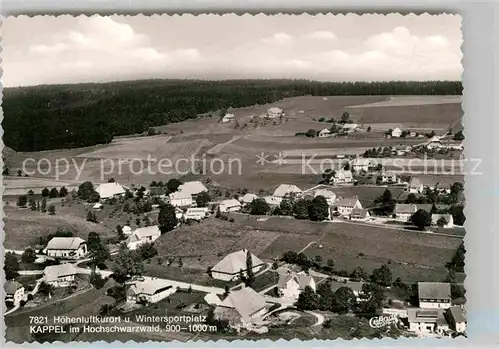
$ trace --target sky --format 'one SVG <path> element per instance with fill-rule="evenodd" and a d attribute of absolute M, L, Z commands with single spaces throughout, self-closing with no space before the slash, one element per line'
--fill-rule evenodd
<path fill-rule="evenodd" d="M 327 81 L 447 80 L 461 80 L 462 69 L 461 58 L 461 17 L 457 15 L 325 15 L 228 15 L 122 16 L 101 17 L 39 16 L 31 18 L 24 16 L 6 18 L 3 25 L 3 85 L 7 87 L 46 84 L 93 82 L 155 78 L 237 79 L 242 78 L 291 78 Z"/>

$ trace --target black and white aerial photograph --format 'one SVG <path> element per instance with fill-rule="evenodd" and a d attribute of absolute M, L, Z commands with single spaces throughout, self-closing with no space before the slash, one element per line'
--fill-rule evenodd
<path fill-rule="evenodd" d="M 3 144 L 4 298 L 5 339 L 7 343 L 138 342 L 322 339 L 439 338 L 467 337 L 464 229 L 464 161 L 476 169 L 480 160 L 465 159 L 462 99 L 462 17 L 456 14 L 236 15 L 187 14 L 152 16 L 13 16 L 2 19 Z"/>

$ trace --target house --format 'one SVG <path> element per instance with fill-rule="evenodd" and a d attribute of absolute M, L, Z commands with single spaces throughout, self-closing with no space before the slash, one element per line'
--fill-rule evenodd
<path fill-rule="evenodd" d="M 395 172 L 393 171 L 383 171 L 381 174 L 381 178 L 380 178 L 382 183 L 397 183 L 399 182 L 398 177 L 397 177 Z"/>
<path fill-rule="evenodd" d="M 337 210 L 341 215 L 346 216 L 350 216 L 352 213 L 354 209 L 362 209 L 362 206 L 360 202 L 357 197 L 353 197 L 351 198 L 347 198 L 339 199 L 336 204 Z"/>
<path fill-rule="evenodd" d="M 71 259 L 78 259 L 84 257 L 87 253 L 87 247 L 86 242 L 82 238 L 76 237 L 53 237 L 49 242 L 47 246 L 44 250 L 47 256 L 56 258 Z"/>
<path fill-rule="evenodd" d="M 393 147 L 392 150 L 395 155 L 402 156 L 410 152 L 411 151 L 411 147 L 407 145 L 400 144 Z"/>
<path fill-rule="evenodd" d="M 329 137 L 330 135 L 330 130 L 326 128 L 325 128 L 319 132 L 319 137 L 322 138 Z"/>
<path fill-rule="evenodd" d="M 175 210 L 176 219 L 179 220 L 184 216 L 184 214 L 183 210 L 178 207 L 176 207 Z"/>
<path fill-rule="evenodd" d="M 329 190 L 325 189 L 319 189 L 314 191 L 314 197 L 321 196 L 325 197 L 326 200 L 329 206 L 330 206 L 334 205 L 336 198 L 336 194 L 333 192 Z"/>
<path fill-rule="evenodd" d="M 95 203 L 93 207 L 94 210 L 101 210 L 103 207 L 102 203 L 101 203 L 97 202 L 99 203 Z"/>
<path fill-rule="evenodd" d="M 99 195 L 101 199 L 107 199 L 118 196 L 121 196 L 125 194 L 126 190 L 124 187 L 116 182 L 113 182 L 109 183 L 105 183 L 101 184 L 97 187 L 96 191 Z"/>
<path fill-rule="evenodd" d="M 354 132 L 361 127 L 358 124 L 354 123 L 347 123 L 342 126 L 342 131 L 349 133 Z"/>
<path fill-rule="evenodd" d="M 209 213 L 209 211 L 208 207 L 189 207 L 184 215 L 184 219 L 189 220 L 195 220 L 199 221 L 202 219 L 207 217 Z"/>
<path fill-rule="evenodd" d="M 127 302 L 142 303 L 155 303 L 161 300 L 166 298 L 172 294 L 176 292 L 176 287 L 173 286 L 171 282 L 163 279 L 159 279 L 154 277 L 148 277 L 140 281 L 133 281 L 133 283 L 129 285 L 126 292 L 126 296 Z"/>
<path fill-rule="evenodd" d="M 242 202 L 244 204 L 248 204 L 252 202 L 254 200 L 258 198 L 259 198 L 256 194 L 248 193 L 239 198 L 240 202 Z"/>
<path fill-rule="evenodd" d="M 316 284 L 312 276 L 308 275 L 303 272 L 297 273 L 289 270 L 285 273 L 280 274 L 277 287 L 280 297 L 297 300 L 300 293 L 304 290 L 306 286 L 310 286 L 316 292 Z"/>
<path fill-rule="evenodd" d="M 396 219 L 403 222 L 407 222 L 410 218 L 417 210 L 417 206 L 414 204 L 399 204 L 399 203 L 395 205 L 393 213 L 394 214 Z"/>
<path fill-rule="evenodd" d="M 70 263 L 63 264 L 50 266 L 45 267 L 43 274 L 44 274 L 43 281 L 53 286 L 58 288 L 63 287 L 69 287 L 75 283 L 75 277 L 77 273 L 74 265 Z"/>
<path fill-rule="evenodd" d="M 267 113 L 267 117 L 273 119 L 273 118 L 277 118 L 283 115 L 283 109 L 277 107 L 273 107 L 269 109 L 268 109 Z"/>
<path fill-rule="evenodd" d="M 274 203 L 279 205 L 284 198 L 291 198 L 295 196 L 295 195 L 299 195 L 302 194 L 302 190 L 295 185 L 287 184 L 281 184 L 274 192 L 272 196 L 272 200 Z"/>
<path fill-rule="evenodd" d="M 415 177 L 412 177 L 408 187 L 408 191 L 411 193 L 422 193 L 423 191 L 423 185 L 419 179 Z"/>
<path fill-rule="evenodd" d="M 408 318 L 409 330 L 413 332 L 420 333 L 429 333 L 436 332 L 440 334 L 443 334 L 449 330 L 448 324 L 444 316 L 444 310 L 440 309 L 435 309 L 431 310 L 427 309 L 409 308 L 407 312 L 408 314 Z"/>
<path fill-rule="evenodd" d="M 220 261 L 211 269 L 213 278 L 226 281 L 230 281 L 236 279 L 240 276 L 240 271 L 242 271 L 245 276 L 247 267 L 246 263 L 248 250 L 244 249 L 237 251 L 229 254 Z M 264 262 L 254 255 L 255 254 L 250 253 L 252 261 L 252 269 L 254 273 L 258 272 L 261 268 L 265 266 Z"/>
<path fill-rule="evenodd" d="M 349 170 L 345 170 L 341 169 L 341 170 L 335 172 L 334 177 L 333 175 L 330 182 L 342 184 L 343 183 L 351 183 L 353 180 L 353 176 L 351 171 Z"/>
<path fill-rule="evenodd" d="M 193 199 L 191 194 L 177 191 L 170 194 L 169 195 L 169 201 L 172 206 L 177 207 L 182 207 L 191 206 L 193 203 Z"/>
<path fill-rule="evenodd" d="M 178 192 L 182 192 L 183 194 L 196 195 L 208 190 L 205 186 L 201 181 L 191 181 L 180 185 L 177 190 Z"/>
<path fill-rule="evenodd" d="M 260 319 L 268 310 L 268 305 L 264 297 L 248 286 L 237 291 L 231 291 L 227 297 L 223 300 L 221 305 L 216 307 L 214 311 L 214 315 L 216 319 L 229 321 L 230 326 L 237 328 L 245 327 Z"/>
<path fill-rule="evenodd" d="M 351 169 L 356 172 L 364 171 L 367 172 L 369 171 L 369 166 L 370 168 L 371 163 L 370 159 L 364 158 L 355 158 L 351 163 Z"/>
<path fill-rule="evenodd" d="M 361 221 L 366 220 L 371 217 L 367 209 L 354 208 L 351 213 L 350 218 L 352 220 L 356 220 Z"/>
<path fill-rule="evenodd" d="M 453 216 L 450 214 L 432 214 L 431 218 L 432 222 L 432 225 L 439 225 L 438 222 L 441 223 L 445 223 L 440 227 L 447 228 L 453 228 L 454 224 L 453 220 Z"/>
<path fill-rule="evenodd" d="M 431 282 L 418 282 L 418 289 L 419 307 L 426 309 L 446 309 L 450 307 L 451 303 L 451 287 L 449 283 Z"/>
<path fill-rule="evenodd" d="M 400 128 L 396 127 L 396 128 L 392 130 L 391 135 L 391 137 L 393 137 L 397 138 L 401 137 L 402 133 L 402 130 Z"/>
<path fill-rule="evenodd" d="M 238 200 L 234 199 L 230 199 L 226 200 L 223 200 L 219 206 L 220 211 L 223 212 L 236 212 L 241 210 L 241 204 Z"/>
<path fill-rule="evenodd" d="M 362 288 L 364 283 L 359 281 L 349 281 L 343 282 L 337 281 L 333 281 L 329 284 L 331 284 L 331 288 L 334 293 L 340 288 L 342 287 L 346 287 L 350 288 L 353 292 L 357 300 L 358 301 L 362 300 L 361 299 Z"/>
<path fill-rule="evenodd" d="M 135 250 L 141 245 L 145 243 L 152 243 L 158 239 L 161 235 L 161 231 L 157 225 L 153 225 L 155 226 L 144 227 L 136 229 L 131 236 L 129 236 L 126 242 L 127 246 L 130 250 Z"/>
<path fill-rule="evenodd" d="M 130 226 L 123 226 L 122 229 L 122 233 L 127 236 L 132 235 L 133 232 Z"/>
<path fill-rule="evenodd" d="M 5 301 L 6 303 L 10 303 L 15 306 L 19 305 L 21 301 L 25 300 L 25 291 L 24 286 L 17 281 L 7 281 L 4 285 L 5 297 Z"/>
<path fill-rule="evenodd" d="M 222 118 L 222 122 L 225 123 L 227 123 L 233 120 L 234 120 L 235 116 L 233 113 L 228 113 Z"/>
<path fill-rule="evenodd" d="M 440 138 L 436 136 L 434 136 L 425 144 L 426 148 L 430 150 L 432 149 L 436 149 L 444 147 L 444 145 Z"/>
<path fill-rule="evenodd" d="M 464 333 L 466 330 L 466 325 L 467 323 L 464 311 L 460 306 L 449 306 L 451 307 L 447 309 L 445 313 L 445 317 L 447 318 L 448 322 L 453 330 L 460 333 Z"/>

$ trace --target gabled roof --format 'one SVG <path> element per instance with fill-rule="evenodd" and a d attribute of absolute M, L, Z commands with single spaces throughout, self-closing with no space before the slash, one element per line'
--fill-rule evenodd
<path fill-rule="evenodd" d="M 251 193 L 248 193 L 241 197 L 240 196 L 240 201 L 247 203 L 249 203 L 253 201 L 253 200 L 258 198 L 259 197 L 255 194 Z"/>
<path fill-rule="evenodd" d="M 110 182 L 112 183 L 104 183 L 99 185 L 96 190 L 97 192 L 100 196 L 100 198 L 110 198 L 116 195 L 120 195 L 125 193 L 125 188 L 119 184 L 115 182 Z"/>
<path fill-rule="evenodd" d="M 329 198 L 335 198 L 336 196 L 337 195 L 333 192 L 329 190 L 325 189 L 319 189 L 314 192 L 314 197 L 321 196 L 322 196 L 328 199 Z"/>
<path fill-rule="evenodd" d="M 234 199 L 226 199 L 228 200 L 223 200 L 220 205 L 223 205 L 227 207 L 236 207 L 234 206 L 240 207 L 241 205 L 241 204 L 238 200 Z"/>
<path fill-rule="evenodd" d="M 411 308 L 407 308 L 408 319 L 409 323 L 437 323 L 439 319 L 443 319 L 443 309 L 427 309 Z"/>
<path fill-rule="evenodd" d="M 415 213 L 417 210 L 417 206 L 414 204 L 396 204 L 394 210 L 394 211 L 396 214 Z"/>
<path fill-rule="evenodd" d="M 213 267 L 212 271 L 216 272 L 220 272 L 228 274 L 236 274 L 240 272 L 240 270 L 247 270 L 246 262 L 247 254 L 248 250 L 244 249 L 237 251 L 229 254 Z M 253 267 L 255 267 L 264 264 L 261 260 L 253 254 L 251 252 L 252 263 Z"/>
<path fill-rule="evenodd" d="M 299 290 L 304 290 L 306 286 L 310 286 L 311 284 L 314 280 L 312 276 L 302 273 L 289 272 L 284 274 L 280 274 L 278 283 L 278 287 L 281 288 L 286 288 L 287 284 L 290 280 L 294 280 L 299 286 Z"/>
<path fill-rule="evenodd" d="M 369 213 L 367 209 L 354 208 L 351 214 L 352 216 L 357 217 L 366 217 Z"/>
<path fill-rule="evenodd" d="M 71 250 L 77 250 L 81 244 L 86 242 L 82 238 L 76 237 L 53 237 L 49 242 L 46 248 L 49 249 Z"/>
<path fill-rule="evenodd" d="M 392 133 L 402 132 L 402 130 L 398 127 L 396 127 L 396 128 L 392 130 Z"/>
<path fill-rule="evenodd" d="M 208 207 L 191 207 L 187 209 L 186 214 L 206 213 L 207 211 L 208 213 Z"/>
<path fill-rule="evenodd" d="M 224 301 L 222 303 L 222 307 L 233 308 L 239 313 L 243 320 L 248 321 L 253 314 L 266 307 L 267 304 L 263 296 L 258 293 L 250 287 L 246 287 L 242 289 L 237 291 L 231 291 Z"/>
<path fill-rule="evenodd" d="M 302 190 L 295 185 L 287 184 L 281 184 L 274 192 L 273 196 L 278 197 L 284 197 L 287 195 L 294 193 L 302 193 Z"/>
<path fill-rule="evenodd" d="M 451 299 L 451 287 L 449 283 L 431 282 L 418 282 L 418 291 L 419 299 Z"/>
<path fill-rule="evenodd" d="M 353 129 L 359 127 L 359 125 L 355 123 L 348 123 L 344 124 L 342 128 L 345 129 Z"/>
<path fill-rule="evenodd" d="M 178 192 L 181 192 L 185 194 L 194 195 L 198 194 L 204 191 L 208 191 L 204 184 L 200 181 L 191 181 L 180 185 L 178 188 Z"/>
<path fill-rule="evenodd" d="M 357 158 L 352 161 L 352 166 L 369 166 L 371 163 L 370 159 L 364 158 Z"/>
<path fill-rule="evenodd" d="M 58 279 L 59 277 L 63 277 L 76 274 L 76 269 L 74 265 L 70 263 L 67 263 L 63 264 L 45 267 L 44 272 L 44 277 L 46 282 L 54 281 Z"/>
<path fill-rule="evenodd" d="M 450 214 L 433 214 L 432 213 L 431 220 L 433 224 L 437 224 L 438 220 L 439 220 L 442 218 L 444 218 L 445 219 L 447 224 L 451 222 L 453 220 L 453 216 Z"/>
<path fill-rule="evenodd" d="M 283 109 L 276 107 L 272 107 L 268 109 L 268 112 L 273 113 L 280 113 L 284 110 Z"/>
<path fill-rule="evenodd" d="M 13 295 L 19 289 L 23 287 L 24 286 L 17 281 L 8 281 L 4 284 L 4 288 L 6 295 Z"/>
<path fill-rule="evenodd" d="M 330 130 L 326 128 L 325 128 L 319 132 L 321 134 L 330 133 Z"/>
<path fill-rule="evenodd" d="M 433 136 L 428 142 L 429 143 L 434 142 L 438 142 L 442 144 L 442 143 L 441 139 L 437 136 Z"/>
<path fill-rule="evenodd" d="M 462 322 L 466 322 L 466 318 L 464 312 L 462 308 L 458 306 L 451 306 L 449 309 L 449 311 L 451 315 L 455 322 L 456 323 Z"/>
<path fill-rule="evenodd" d="M 143 294 L 148 295 L 153 295 L 168 289 L 172 288 L 173 286 L 171 282 L 163 279 L 153 278 L 145 278 L 144 281 L 137 281 L 130 286 L 130 291 L 137 295 Z"/>
<path fill-rule="evenodd" d="M 154 226 L 143 227 L 136 229 L 132 234 L 136 236 L 140 239 L 152 236 L 160 236 L 161 232 L 158 226 L 154 224 Z"/>
<path fill-rule="evenodd" d="M 190 194 L 186 192 L 174 192 L 169 194 L 169 199 L 172 200 L 181 199 L 185 199 L 192 198 L 191 194 Z"/>
<path fill-rule="evenodd" d="M 354 207 L 357 203 L 359 201 L 357 197 L 352 197 L 350 198 L 343 198 L 338 200 L 337 202 L 337 206 L 343 206 L 350 207 Z"/>
<path fill-rule="evenodd" d="M 417 178 L 416 177 L 412 177 L 410 182 L 409 185 L 409 186 L 413 188 L 420 187 L 422 185 L 421 181 Z"/>

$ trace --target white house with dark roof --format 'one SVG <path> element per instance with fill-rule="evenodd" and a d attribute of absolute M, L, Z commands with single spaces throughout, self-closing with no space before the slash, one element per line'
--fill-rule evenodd
<path fill-rule="evenodd" d="M 5 298 L 5 302 L 13 304 L 15 306 L 19 305 L 21 301 L 25 299 L 25 291 L 24 286 L 17 281 L 8 281 L 4 284 Z"/>
<path fill-rule="evenodd" d="M 152 226 L 137 228 L 127 239 L 126 242 L 128 249 L 133 250 L 137 249 L 141 245 L 145 243 L 152 243 L 158 239 L 161 235 L 161 231 L 157 225 Z"/>
<path fill-rule="evenodd" d="M 325 128 L 324 129 L 320 131 L 318 135 L 319 135 L 320 139 L 321 138 L 329 137 L 331 134 L 329 129 Z"/>
<path fill-rule="evenodd" d="M 416 193 L 414 194 L 421 193 L 422 193 L 424 188 L 422 183 L 418 178 L 414 177 L 411 178 L 408 188 L 408 191 L 411 193 Z"/>
<path fill-rule="evenodd" d="M 350 198 L 345 198 L 339 199 L 336 203 L 337 211 L 343 216 L 350 216 L 352 213 L 354 209 L 363 209 L 362 205 L 357 197 L 354 197 Z"/>
<path fill-rule="evenodd" d="M 391 138 L 392 137 L 398 138 L 401 137 L 402 133 L 402 130 L 398 127 L 396 127 L 396 128 L 392 130 L 391 134 Z"/>
<path fill-rule="evenodd" d="M 63 287 L 69 287 L 75 283 L 75 277 L 77 273 L 74 265 L 70 263 L 64 263 L 64 264 L 49 266 L 45 267 L 43 274 L 44 274 L 43 281 L 53 286 L 58 288 Z"/>
<path fill-rule="evenodd" d="M 266 302 L 265 298 L 250 287 L 246 287 L 236 291 L 231 291 L 226 298 L 222 301 L 221 305 L 217 306 L 214 311 L 214 315 L 216 319 L 221 319 L 228 320 L 230 325 L 231 326 L 238 329 L 246 327 L 261 319 L 263 315 L 267 313 L 270 305 Z"/>
<path fill-rule="evenodd" d="M 284 114 L 283 111 L 283 109 L 276 107 L 272 107 L 268 109 L 267 113 L 267 117 L 271 119 L 278 118 Z"/>
<path fill-rule="evenodd" d="M 82 238 L 76 237 L 53 237 L 49 242 L 47 246 L 44 250 L 47 256 L 56 258 L 67 259 L 79 259 L 85 257 L 87 253 L 87 247 L 86 242 Z"/>
<path fill-rule="evenodd" d="M 99 195 L 101 199 L 108 199 L 113 197 L 120 196 L 124 195 L 126 191 L 126 188 L 116 182 L 113 182 L 109 183 L 104 183 L 99 185 L 96 189 L 96 191 Z"/>
<path fill-rule="evenodd" d="M 240 211 L 242 206 L 240 202 L 238 200 L 234 199 L 228 199 L 222 201 L 219 206 L 220 211 L 225 213 L 228 212 L 235 212 Z"/>
<path fill-rule="evenodd" d="M 393 213 L 395 215 L 395 219 L 396 219 L 403 222 L 407 222 L 414 213 L 418 211 L 417 205 L 413 204 L 399 204 L 399 203 L 395 205 Z"/>
<path fill-rule="evenodd" d="M 353 176 L 351 171 L 349 170 L 345 170 L 341 169 L 341 170 L 335 172 L 334 176 L 332 176 L 330 180 L 334 183 L 336 184 L 351 183 L 353 182 Z"/>
<path fill-rule="evenodd" d="M 126 292 L 126 296 L 127 302 L 139 303 L 143 302 L 148 303 L 155 303 L 161 300 L 166 298 L 172 294 L 176 292 L 176 287 L 172 286 L 172 282 L 154 277 L 146 277 L 141 281 L 138 280 L 128 284 Z"/>
<path fill-rule="evenodd" d="M 246 271 L 247 267 L 246 263 L 248 250 L 243 249 L 229 254 L 220 261 L 211 269 L 213 278 L 226 281 L 230 281 L 238 278 L 242 269 L 244 275 L 246 275 Z M 252 265 L 252 269 L 255 273 L 262 269 L 265 265 L 263 261 L 251 253 Z"/>
<path fill-rule="evenodd" d="M 184 219 L 189 220 L 194 220 L 199 221 L 209 216 L 209 211 L 208 207 L 189 207 L 184 214 Z"/>
<path fill-rule="evenodd" d="M 451 287 L 449 283 L 433 282 L 418 282 L 418 289 L 419 307 L 425 309 L 448 309 L 451 305 Z"/>
<path fill-rule="evenodd" d="M 274 192 L 272 196 L 272 199 L 273 203 L 279 205 L 284 198 L 291 198 L 294 196 L 299 196 L 302 194 L 302 190 L 298 187 L 296 185 L 288 184 L 281 184 Z"/>
<path fill-rule="evenodd" d="M 277 287 L 281 298 L 294 299 L 294 300 L 298 299 L 300 293 L 304 290 L 306 286 L 310 286 L 316 292 L 316 284 L 312 276 L 308 275 L 303 272 L 297 273 L 289 270 L 285 273 L 280 274 Z"/>
<path fill-rule="evenodd" d="M 192 195 L 186 192 L 178 192 L 178 191 L 169 194 L 169 202 L 172 206 L 177 207 L 183 207 L 190 206 L 192 205 L 194 201 L 193 200 Z"/>

